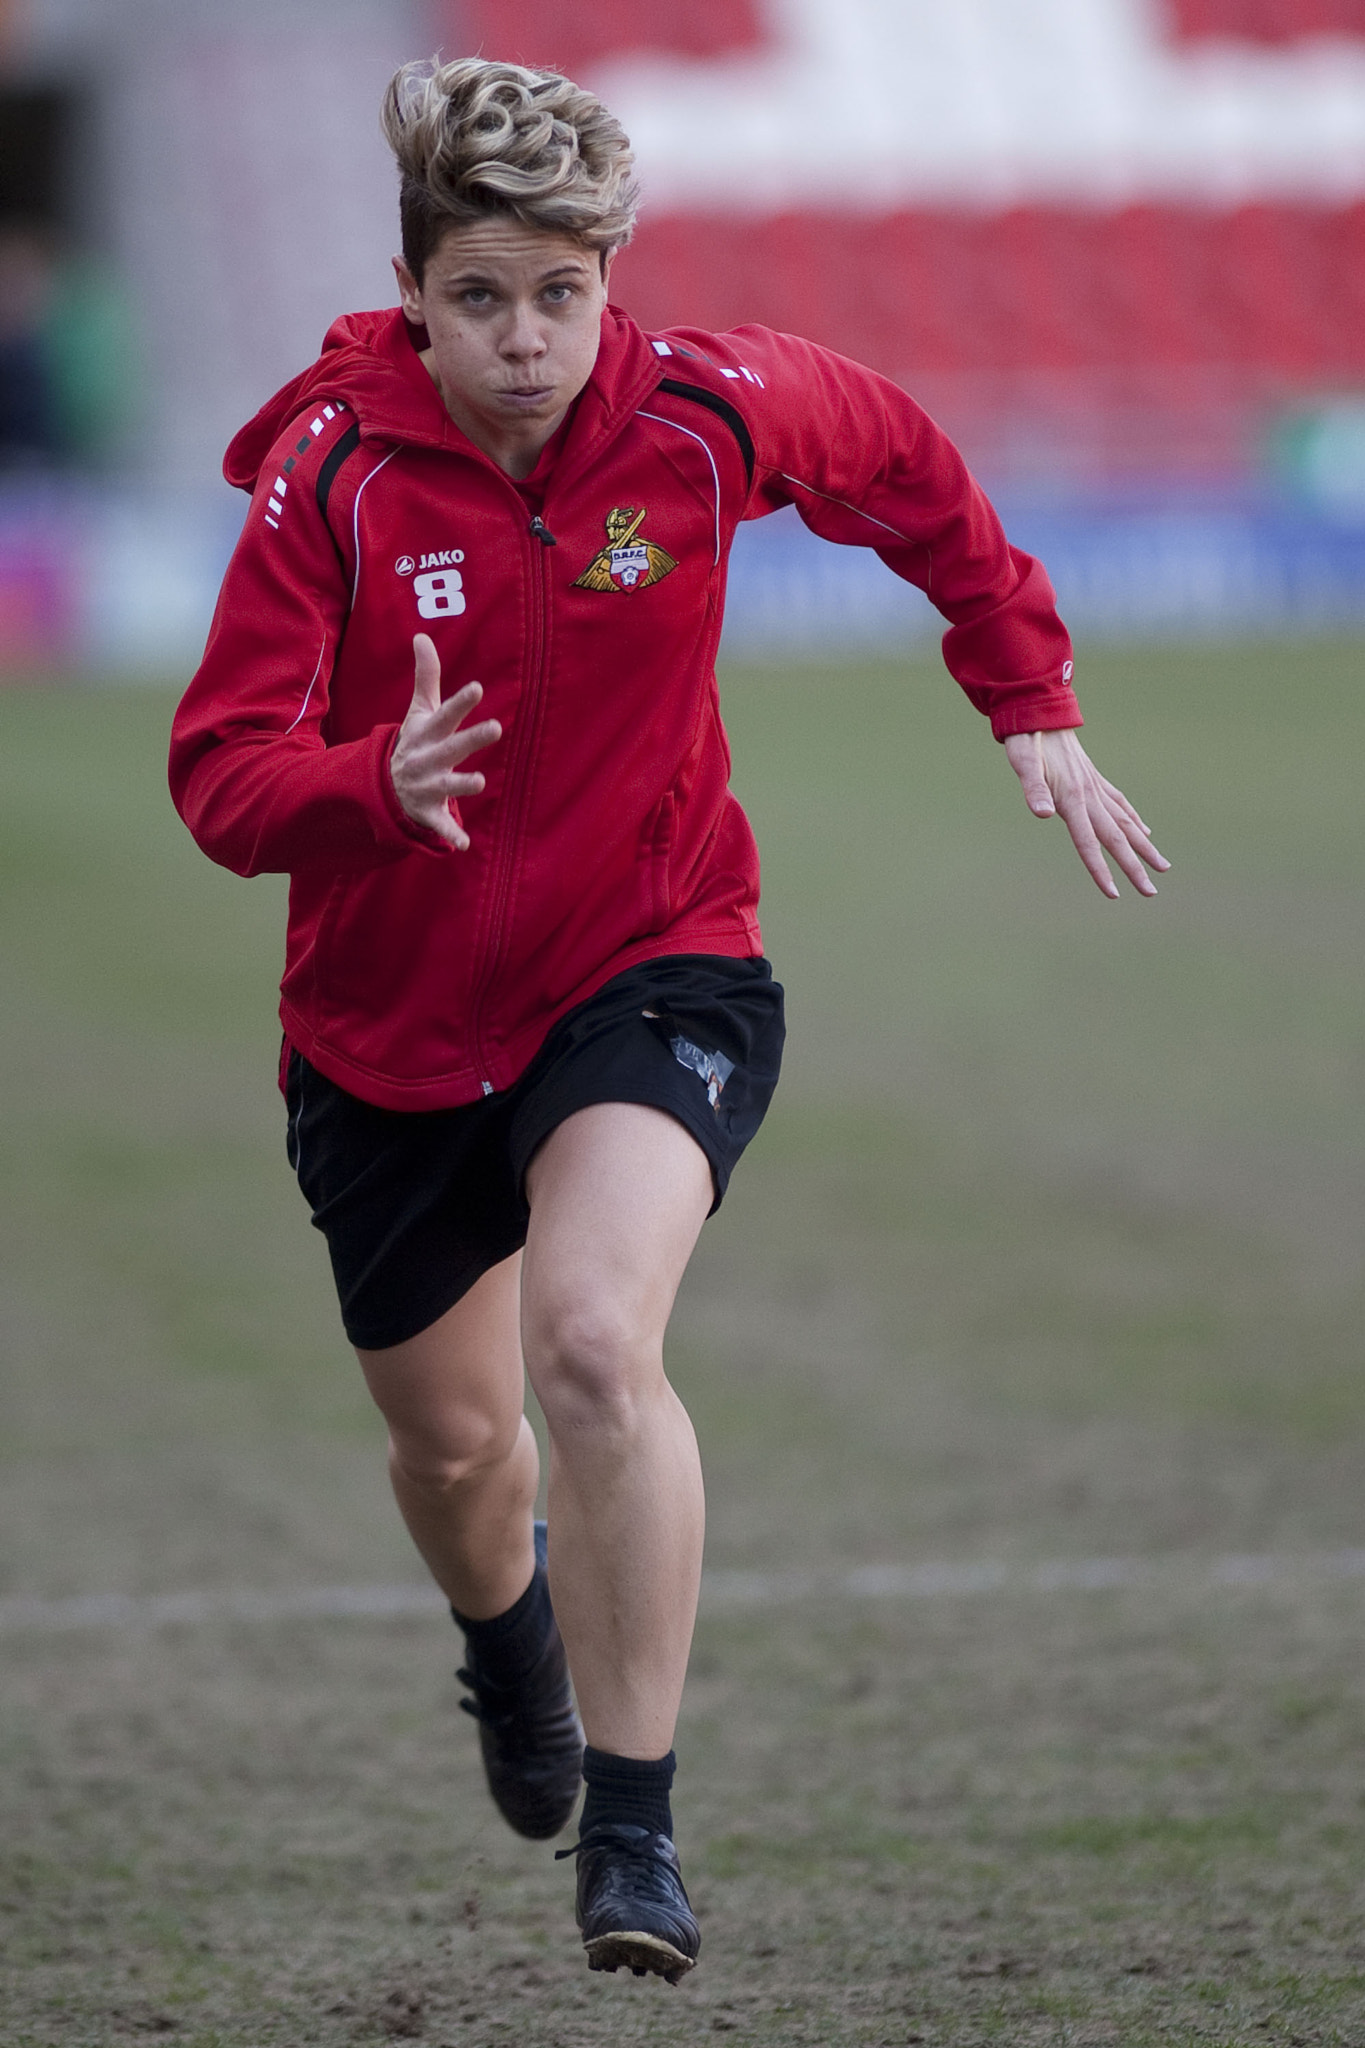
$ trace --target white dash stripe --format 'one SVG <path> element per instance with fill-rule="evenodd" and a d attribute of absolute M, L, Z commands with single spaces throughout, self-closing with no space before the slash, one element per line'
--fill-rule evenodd
<path fill-rule="evenodd" d="M 282 500 L 287 493 L 288 487 L 287 481 L 282 475 L 277 475 L 273 487 L 275 495 Z"/>
<path fill-rule="evenodd" d="M 1294 1589 L 1310 1584 L 1365 1580 L 1365 1549 L 1302 1554 L 1078 1558 L 1027 1564 L 988 1560 L 855 1567 L 842 1572 L 711 1571 L 702 1578 L 702 1611 L 756 1610 L 805 1602 L 1049 1594 L 1142 1588 L 1200 1593 L 1249 1588 Z M 249 1590 L 203 1590 L 151 1595 L 106 1593 L 60 1598 L 15 1595 L 0 1597 L 0 1633 L 143 1629 L 224 1621 L 253 1622 L 439 1616 L 445 1609 L 431 1584 L 409 1583 Z"/>
<path fill-rule="evenodd" d="M 315 436 L 320 435 L 324 429 L 324 421 L 322 417 L 318 415 L 310 424 L 310 432 Z"/>
<path fill-rule="evenodd" d="M 274 530 L 279 530 L 279 519 L 271 517 L 267 514 L 264 522 Z"/>
<path fill-rule="evenodd" d="M 323 418 L 329 422 L 336 417 L 336 410 L 330 405 L 326 405 L 323 410 Z"/>
<path fill-rule="evenodd" d="M 282 516 L 283 506 L 281 502 L 275 497 L 271 497 L 268 501 L 269 510 L 275 517 L 276 522 Z"/>

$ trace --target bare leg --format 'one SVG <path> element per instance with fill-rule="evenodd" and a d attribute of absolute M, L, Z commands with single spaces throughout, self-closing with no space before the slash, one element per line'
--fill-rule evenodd
<path fill-rule="evenodd" d="M 408 1530 L 446 1598 L 469 1619 L 485 1619 L 505 1612 L 522 1596 L 533 1576 L 532 1518 L 538 1481 L 538 1447 L 523 1412 L 523 1369 L 518 1325 L 521 1254 L 488 1271 L 452 1310 L 409 1342 L 380 1351 L 357 1351 L 371 1394 L 390 1427 L 390 1479 Z"/>
<path fill-rule="evenodd" d="M 664 1376 L 662 1344 L 677 1288 L 714 1195 L 708 1161 L 682 1125 L 662 1111 L 637 1105 L 603 1104 L 580 1111 L 552 1133 L 533 1160 L 527 1179 L 531 1218 L 522 1277 L 522 1327 L 527 1370 L 546 1416 L 550 1439 L 551 1588 L 589 1744 L 619 1756 L 656 1759 L 671 1748 L 695 1618 L 704 1530 L 703 1480 L 691 1421 Z"/>

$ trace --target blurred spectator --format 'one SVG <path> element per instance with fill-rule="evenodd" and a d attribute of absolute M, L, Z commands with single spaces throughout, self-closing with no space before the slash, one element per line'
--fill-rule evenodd
<path fill-rule="evenodd" d="M 0 225 L 0 470 L 57 465 L 97 468 L 120 451 L 133 417 L 138 381 L 132 317 L 125 293 L 95 258 L 58 252 L 47 229 L 33 222 L 14 220 Z"/>
<path fill-rule="evenodd" d="M 56 264 L 42 229 L 20 221 L 0 224 L 0 467 L 15 468 L 55 459 L 63 452 L 56 384 L 47 343 L 49 315 L 55 287 Z"/>

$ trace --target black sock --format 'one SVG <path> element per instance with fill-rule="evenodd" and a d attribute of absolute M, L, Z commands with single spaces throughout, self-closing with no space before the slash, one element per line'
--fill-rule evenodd
<path fill-rule="evenodd" d="M 544 1649 L 553 1620 L 547 1574 L 539 1563 L 527 1590 L 513 1606 L 500 1615 L 484 1620 L 470 1620 L 451 1607 L 452 1616 L 465 1633 L 471 1667 L 483 1681 L 495 1687 L 511 1688 L 533 1667 Z"/>
<path fill-rule="evenodd" d="M 674 1751 L 657 1760 L 638 1760 L 586 1747 L 582 1767 L 587 1790 L 580 1820 L 580 1835 L 586 1835 L 592 1827 L 602 1823 L 626 1823 L 644 1827 L 671 1838 L 673 1829 L 670 1795 L 675 1769 Z"/>

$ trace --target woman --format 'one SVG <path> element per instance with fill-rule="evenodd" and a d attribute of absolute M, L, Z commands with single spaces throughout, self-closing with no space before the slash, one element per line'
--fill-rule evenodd
<path fill-rule="evenodd" d="M 1094 771 L 1076 739 L 1070 646 L 1040 565 L 1011 547 L 952 445 L 896 386 L 810 343 L 758 329 L 646 336 L 606 299 L 611 260 L 633 231 L 636 197 L 626 136 L 598 101 L 558 75 L 475 59 L 397 73 L 384 119 L 402 174 L 398 309 L 339 320 L 316 363 L 267 405 L 228 451 L 227 476 L 253 494 L 202 664 L 176 719 L 170 778 L 178 807 L 204 850 L 236 872 L 292 875 L 282 1014 L 291 1157 L 331 1254 L 346 1329 L 390 1432 L 392 1485 L 412 1536 L 467 1635 L 466 1678 L 493 1794 L 511 1825 L 536 1838 L 559 1831 L 587 1780 L 578 1846 L 578 1915 L 591 1966 L 681 1976 L 700 1946 L 671 1839 L 672 1737 L 695 1618 L 704 1499 L 695 1436 L 662 1368 L 663 1332 L 692 1246 L 772 1096 L 782 1045 L 781 991 L 761 953 L 755 845 L 734 797 L 714 678 L 728 549 L 738 522 L 792 503 L 818 534 L 876 550 L 947 615 L 946 662 L 1003 742 L 1036 815 L 1061 811 L 1090 874 L 1114 897 L 1106 850 L 1141 895 L 1164 863 L 1129 803 Z M 523 1412 L 523 1362 L 549 1425 L 549 1549 L 533 1519 L 538 1451 Z"/>

